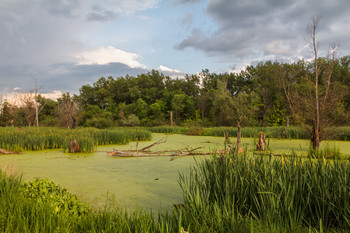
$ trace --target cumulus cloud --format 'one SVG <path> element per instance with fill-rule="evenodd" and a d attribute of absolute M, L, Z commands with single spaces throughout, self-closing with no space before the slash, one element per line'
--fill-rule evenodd
<path fill-rule="evenodd" d="M 78 64 L 88 65 L 89 64 L 95 64 L 102 65 L 110 63 L 120 63 L 125 64 L 132 68 L 146 68 L 146 66 L 140 63 L 138 60 L 140 56 L 134 53 L 127 52 L 119 49 L 117 49 L 112 46 L 109 46 L 105 47 L 99 47 L 95 49 L 85 51 L 80 53 L 75 56 L 78 60 Z"/>
<path fill-rule="evenodd" d="M 35 76 L 43 87 L 42 92 L 51 93 L 59 88 L 64 91 L 76 92 L 83 84 L 94 81 L 101 76 L 134 74 L 145 71 L 145 66 L 140 61 L 141 57 L 137 54 L 118 49 L 112 46 L 98 47 L 91 49 L 85 48 L 92 47 L 89 43 L 89 36 L 101 28 L 101 24 L 115 20 L 121 15 L 130 14 L 151 8 L 157 7 L 158 0 L 132 0 L 126 1 L 120 0 L 110 1 L 80 0 L 20 0 L 16 1 L 4 0 L 0 4 L 0 61 L 0 81 L 2 88 L 8 87 L 10 90 L 18 86 L 25 92 L 35 88 L 30 74 Z"/>
<path fill-rule="evenodd" d="M 160 65 L 157 69 L 157 70 L 162 71 L 173 73 L 181 73 L 179 70 L 170 68 L 166 66 L 162 65 Z"/>
<path fill-rule="evenodd" d="M 175 49 L 182 50 L 189 48 L 202 51 L 210 56 L 235 57 L 241 59 L 251 57 L 270 58 L 272 54 L 280 57 L 301 56 L 305 56 L 310 52 L 305 49 L 305 43 L 306 27 L 313 15 L 322 17 L 320 24 L 318 38 L 325 46 L 320 49 L 328 49 L 328 45 L 339 40 L 346 44 L 345 49 L 350 48 L 350 43 L 347 38 L 348 34 L 343 32 L 347 29 L 345 22 L 349 22 L 348 11 L 350 5 L 350 1 L 325 1 L 321 3 L 316 0 L 304 1 L 300 0 L 292 1 L 266 0 L 258 1 L 221 0 L 210 0 L 205 12 L 211 17 L 217 26 L 216 30 L 211 33 L 205 33 L 203 28 L 196 27 L 187 37 L 175 45 Z"/>

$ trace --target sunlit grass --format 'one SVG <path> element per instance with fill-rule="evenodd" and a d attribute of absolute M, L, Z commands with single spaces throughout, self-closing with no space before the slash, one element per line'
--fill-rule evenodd
<path fill-rule="evenodd" d="M 65 152 L 69 152 L 69 142 L 75 138 L 80 146 L 82 152 L 93 152 L 98 145 L 115 144 L 126 144 L 132 141 L 143 141 L 151 139 L 151 134 L 149 131 L 136 129 L 119 128 L 101 130 L 93 128 L 66 129 L 62 128 L 37 127 L 25 127 L 20 129 L 10 127 L 0 128 L 0 148 L 15 151 L 31 151 L 62 148 Z"/>

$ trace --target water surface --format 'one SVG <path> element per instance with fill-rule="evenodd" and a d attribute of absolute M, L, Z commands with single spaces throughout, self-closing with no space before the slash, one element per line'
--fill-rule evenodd
<path fill-rule="evenodd" d="M 145 157 L 123 158 L 110 156 L 105 152 L 110 151 L 114 148 L 123 149 L 136 149 L 136 141 L 127 145 L 98 147 L 96 152 L 89 154 L 67 154 L 60 150 L 53 150 L 34 152 L 27 152 L 17 155 L 0 155 L 0 166 L 9 165 L 23 174 L 23 180 L 32 180 L 36 177 L 47 178 L 66 188 L 72 193 L 77 194 L 83 201 L 88 202 L 95 208 L 105 207 L 107 200 L 113 200 L 117 205 L 127 208 L 134 208 L 138 206 L 147 209 L 157 210 L 161 207 L 168 208 L 173 204 L 183 202 L 182 193 L 178 181 L 179 173 L 188 174 L 189 170 L 196 162 L 210 156 L 196 156 L 178 157 L 172 161 L 167 157 Z M 167 142 L 151 148 L 152 151 L 165 151 L 169 150 L 201 147 L 198 151 L 206 152 L 219 150 L 224 148 L 223 137 L 204 137 L 180 135 L 168 135 Z M 304 153 L 310 144 L 308 140 L 286 140 L 270 139 L 269 144 L 273 153 L 289 153 L 293 150 L 298 153 Z M 162 134 L 153 134 L 153 142 L 138 142 L 138 150 L 166 136 Z M 334 142 L 343 153 L 350 153 L 350 142 Z M 254 145 L 254 139 L 242 138 L 242 145 L 253 151 Z M 323 141 L 320 146 L 327 145 Z M 234 137 L 231 141 L 235 141 Z"/>

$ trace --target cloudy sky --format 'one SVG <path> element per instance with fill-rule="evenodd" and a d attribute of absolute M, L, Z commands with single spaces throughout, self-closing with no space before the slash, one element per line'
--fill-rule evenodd
<path fill-rule="evenodd" d="M 350 1 L 346 0 L 0 0 L 0 93 L 3 97 L 17 90 L 29 91 L 35 88 L 32 76 L 38 80 L 38 85 L 42 86 L 41 93 L 57 93 L 64 92 L 79 93 L 79 89 L 82 85 L 95 83 L 99 77 L 135 75 L 157 69 L 166 75 L 177 76 L 199 73 L 203 69 L 208 69 L 212 72 L 234 72 L 259 62 L 268 60 L 287 61 L 294 61 L 299 58 L 307 59 L 311 57 L 306 28 L 312 16 L 321 17 L 317 35 L 320 42 L 320 55 L 324 56 L 332 43 L 340 43 L 340 56 L 350 55 Z"/>

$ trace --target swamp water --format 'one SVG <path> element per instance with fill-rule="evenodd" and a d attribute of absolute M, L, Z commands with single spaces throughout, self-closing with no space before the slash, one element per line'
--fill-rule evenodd
<path fill-rule="evenodd" d="M 106 152 L 115 149 L 136 149 L 136 141 L 128 145 L 118 146 L 120 145 L 98 147 L 96 152 L 89 154 L 67 154 L 60 150 L 52 150 L 33 152 L 27 152 L 17 155 L 0 155 L 0 167 L 9 167 L 23 174 L 23 180 L 30 181 L 36 177 L 47 178 L 66 188 L 72 193 L 77 194 L 82 201 L 90 203 L 93 208 L 101 208 L 113 204 L 126 208 L 133 208 L 140 207 L 144 209 L 150 209 L 157 210 L 171 207 L 175 203 L 183 203 L 182 192 L 178 182 L 179 173 L 188 174 L 191 166 L 195 165 L 199 161 L 210 156 L 196 156 L 178 157 L 171 161 L 169 157 L 141 157 L 125 158 L 109 156 Z M 167 142 L 152 147 L 150 151 L 163 151 L 188 148 L 189 149 L 203 147 L 197 151 L 208 152 L 224 148 L 223 137 L 206 137 L 179 135 L 168 135 Z M 307 150 L 310 141 L 304 140 L 284 140 L 270 139 L 270 149 L 276 153 L 286 153 L 292 150 L 299 152 Z M 139 142 L 138 149 L 145 147 L 165 137 L 165 134 L 153 134 L 152 142 Z M 342 152 L 349 154 L 350 142 L 340 142 L 339 146 Z M 242 146 L 254 147 L 254 139 L 242 138 Z"/>

